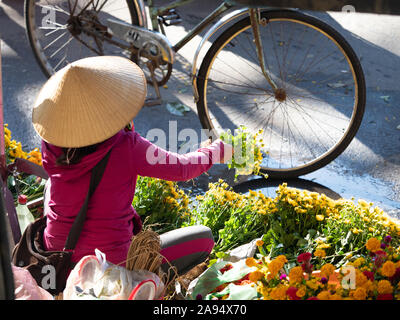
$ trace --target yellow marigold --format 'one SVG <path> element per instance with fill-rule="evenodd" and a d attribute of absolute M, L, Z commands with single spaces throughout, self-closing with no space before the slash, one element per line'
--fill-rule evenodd
<path fill-rule="evenodd" d="M 316 249 L 328 249 L 332 246 L 330 244 L 324 243 L 320 243 L 317 247 Z"/>
<path fill-rule="evenodd" d="M 381 271 L 380 271 L 383 276 L 387 277 L 391 277 L 395 274 L 396 270 L 396 264 L 391 261 L 386 261 L 382 266 Z"/>
<path fill-rule="evenodd" d="M 11 132 L 9 128 L 8 129 L 8 124 L 5 124 L 4 127 L 4 132 L 5 136 L 6 136 L 11 139 Z"/>
<path fill-rule="evenodd" d="M 256 242 L 256 246 L 263 246 L 264 245 L 264 241 L 260 240 L 257 240 Z"/>
<path fill-rule="evenodd" d="M 381 294 L 391 294 L 393 292 L 393 288 L 391 284 L 388 280 L 381 280 L 378 282 L 377 289 L 378 293 Z"/>
<path fill-rule="evenodd" d="M 361 287 L 358 288 L 352 292 L 352 295 L 355 300 L 365 300 L 367 297 L 367 292 L 365 288 Z"/>
<path fill-rule="evenodd" d="M 253 282 L 257 282 L 262 279 L 265 275 L 264 273 L 258 270 L 255 271 L 250 273 L 249 276 L 249 280 Z"/>
<path fill-rule="evenodd" d="M 365 263 L 365 259 L 363 257 L 359 257 L 361 258 L 358 258 L 352 263 L 354 267 L 358 268 L 359 267 L 363 264 Z"/>
<path fill-rule="evenodd" d="M 367 250 L 374 252 L 380 249 L 381 245 L 380 241 L 376 238 L 372 237 L 374 238 L 371 238 L 367 241 L 366 246 Z"/>
<path fill-rule="evenodd" d="M 296 283 L 300 283 L 304 278 L 303 274 L 303 270 L 301 266 L 296 266 L 291 269 L 289 273 L 289 281 L 291 284 Z"/>
<path fill-rule="evenodd" d="M 356 285 L 357 287 L 361 286 L 365 286 L 364 285 L 368 280 L 368 279 L 361 271 L 357 270 L 356 273 Z"/>
<path fill-rule="evenodd" d="M 323 265 L 320 270 L 321 271 L 321 275 L 324 277 L 329 278 L 330 275 L 335 271 L 335 267 L 332 264 L 328 263 L 324 265 Z"/>
<path fill-rule="evenodd" d="M 317 249 L 314 253 L 314 256 L 317 257 L 323 258 L 326 257 L 326 253 L 325 251 L 321 249 Z"/>
<path fill-rule="evenodd" d="M 332 293 L 329 297 L 329 300 L 342 300 L 342 296 L 340 294 L 336 293 L 333 294 Z"/>
<path fill-rule="evenodd" d="M 324 219 L 324 215 L 316 215 L 316 220 L 319 221 L 323 221 Z"/>
<path fill-rule="evenodd" d="M 359 199 L 358 202 L 359 205 L 364 208 L 368 208 L 369 206 L 369 205 L 365 200 L 361 199 Z"/>
<path fill-rule="evenodd" d="M 279 261 L 282 265 L 282 268 L 284 264 L 288 262 L 288 261 L 285 255 L 280 255 L 276 257 L 275 260 Z"/>
<path fill-rule="evenodd" d="M 370 280 L 368 280 L 364 283 L 363 283 L 362 287 L 368 292 L 372 292 L 374 289 L 374 285 L 372 281 Z"/>
<path fill-rule="evenodd" d="M 257 267 L 258 265 L 254 258 L 250 257 L 248 258 L 247 258 L 245 262 L 248 267 Z"/>
<path fill-rule="evenodd" d="M 317 297 L 320 301 L 321 300 L 330 300 L 330 292 L 326 290 L 322 291 L 317 295 Z"/>
<path fill-rule="evenodd" d="M 280 269 L 281 270 L 283 266 L 283 264 L 281 260 L 273 259 L 268 265 L 268 270 L 270 271 L 271 275 L 271 277 L 275 277 L 278 273 Z"/>
<path fill-rule="evenodd" d="M 306 288 L 303 286 L 302 286 L 296 291 L 296 295 L 301 298 L 305 296 L 306 294 Z"/>
<path fill-rule="evenodd" d="M 317 290 L 319 287 L 319 286 L 318 282 L 314 279 L 306 281 L 306 285 L 311 289 L 313 290 Z"/>
<path fill-rule="evenodd" d="M 274 300 L 286 300 L 287 298 L 286 294 L 287 288 L 286 286 L 278 285 L 277 287 L 273 288 L 269 294 L 270 298 Z"/>

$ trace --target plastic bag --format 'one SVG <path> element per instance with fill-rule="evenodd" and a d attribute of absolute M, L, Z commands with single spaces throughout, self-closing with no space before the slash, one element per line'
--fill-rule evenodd
<path fill-rule="evenodd" d="M 33 278 L 28 270 L 12 265 L 12 270 L 14 279 L 14 283 L 15 291 L 14 289 L 15 300 L 54 300 L 52 295 L 41 287 L 39 287 L 35 279 Z"/>
<path fill-rule="evenodd" d="M 207 295 L 206 294 L 205 300 L 211 300 L 218 299 L 226 296 L 225 300 L 252 300 L 257 298 L 257 289 L 255 285 L 254 284 L 236 285 L 234 283 L 230 283 L 226 288 L 219 292 L 211 293 Z"/>
<path fill-rule="evenodd" d="M 233 282 L 240 280 L 251 272 L 257 269 L 253 267 L 248 267 L 245 263 L 246 258 L 254 256 L 257 249 L 256 242 L 262 238 L 257 238 L 248 243 L 229 251 L 227 256 L 224 259 L 217 262 L 210 267 L 197 278 L 190 283 L 185 296 L 186 299 L 195 299 L 199 298 L 207 300 L 224 297 L 224 299 L 231 300 L 251 300 L 257 298 L 257 292 L 256 287 L 251 284 L 237 285 Z M 226 285 L 224 289 L 221 291 L 210 293 L 218 287 Z M 228 265 L 232 265 L 229 271 L 223 272 L 219 271 Z"/>
<path fill-rule="evenodd" d="M 123 267 L 115 265 L 107 261 L 105 255 L 100 250 L 95 250 L 96 255 L 84 256 L 78 263 L 71 272 L 67 280 L 66 287 L 63 293 L 63 300 L 96 300 L 100 299 L 113 300 L 146 300 L 161 299 L 164 289 L 164 285 L 160 278 L 155 274 L 146 270 L 130 271 Z"/>
<path fill-rule="evenodd" d="M 247 275 L 257 269 L 254 267 L 248 267 L 244 259 L 234 263 L 227 261 L 220 261 L 215 263 L 196 279 L 191 282 L 188 288 L 186 298 L 189 299 L 211 299 L 214 297 L 220 297 L 228 295 L 228 299 L 239 299 L 238 297 L 242 296 L 242 299 L 255 299 L 257 296 L 257 292 L 255 288 L 251 287 L 251 284 L 241 285 L 235 285 L 233 282 L 243 279 Z M 217 288 L 226 284 L 228 285 L 224 289 L 217 294 L 210 293 Z M 229 265 L 230 268 L 224 272 L 220 270 Z M 235 293 L 233 298 L 230 293 Z M 223 292 L 223 294 L 219 293 Z"/>

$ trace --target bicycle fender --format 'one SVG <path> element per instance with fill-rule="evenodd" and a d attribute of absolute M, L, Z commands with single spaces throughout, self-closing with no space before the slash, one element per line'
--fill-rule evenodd
<path fill-rule="evenodd" d="M 191 74 L 192 80 L 192 87 L 194 96 L 194 100 L 197 104 L 199 97 L 197 83 L 197 76 L 198 70 L 197 66 L 200 54 L 203 48 L 208 41 L 213 35 L 227 24 L 238 18 L 242 17 L 248 13 L 249 8 L 248 7 L 244 8 L 241 8 L 230 13 L 224 16 L 213 25 L 204 36 L 198 46 L 195 53 L 192 65 L 192 70 Z M 283 11 L 281 10 L 290 11 L 298 11 L 298 9 L 286 8 L 279 8 L 262 7 L 263 11 Z"/>
<path fill-rule="evenodd" d="M 139 22 L 139 26 L 143 27 L 148 28 L 148 22 L 146 13 L 145 4 L 143 0 L 132 0 L 133 3 L 136 9 L 137 15 L 138 13 Z"/>

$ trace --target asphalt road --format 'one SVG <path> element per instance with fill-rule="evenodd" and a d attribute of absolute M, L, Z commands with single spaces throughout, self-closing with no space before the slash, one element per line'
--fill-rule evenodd
<path fill-rule="evenodd" d="M 389 214 L 400 217 L 400 86 L 400 16 L 351 13 L 316 13 L 322 18 L 338 30 L 351 44 L 361 60 L 367 83 L 367 106 L 361 127 L 352 143 L 340 157 L 324 168 L 300 178 L 310 185 L 323 186 L 344 197 L 360 198 L 373 202 L 386 210 Z M 35 98 L 41 86 L 46 80 L 34 57 L 26 37 L 23 15 L 23 0 L 1 0 L 0 5 L 0 37 L 2 41 L 2 58 L 4 113 L 5 122 L 9 124 L 14 139 L 21 141 L 25 147 L 39 146 L 40 141 L 31 124 L 31 109 Z M 196 37 L 177 56 L 177 62 L 167 88 L 161 88 L 164 103 L 162 105 L 144 108 L 135 121 L 136 130 L 144 136 L 151 128 L 160 128 L 168 131 L 168 121 L 176 121 L 178 131 L 185 128 L 201 129 L 192 95 L 189 73 L 194 51 L 202 38 Z M 179 11 L 184 19 L 184 25 L 167 28 L 167 34 L 173 43 L 191 26 L 215 6 L 215 1 L 196 1 Z M 233 184 L 233 172 L 228 170 L 222 165 L 216 165 L 209 173 L 196 180 L 196 188 L 205 189 L 209 181 L 214 181 L 221 177 L 229 180 Z M 180 102 L 190 107 L 190 111 L 181 116 L 171 114 L 166 107 L 167 102 Z M 255 188 L 267 190 L 273 183 L 268 180 Z"/>

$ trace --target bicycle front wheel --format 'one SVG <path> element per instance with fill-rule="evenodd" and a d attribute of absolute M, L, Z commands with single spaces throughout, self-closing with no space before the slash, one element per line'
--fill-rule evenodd
<path fill-rule="evenodd" d="M 242 124 L 254 133 L 263 128 L 264 156 L 260 171 L 276 178 L 284 178 L 297 177 L 314 171 L 326 165 L 342 153 L 353 139 L 361 123 L 365 107 L 366 93 L 364 75 L 358 58 L 348 42 L 334 29 L 317 18 L 297 11 L 282 10 L 261 12 L 260 36 L 264 53 L 266 69 L 277 88 L 273 90 L 262 72 L 257 54 L 250 18 L 245 18 L 234 24 L 221 34 L 213 43 L 202 62 L 197 79 L 199 98 L 197 105 L 198 114 L 203 128 L 214 131 L 217 136 L 221 130 L 234 130 Z"/>
<path fill-rule="evenodd" d="M 133 59 L 131 52 L 116 44 L 120 40 L 114 39 L 107 29 L 107 19 L 113 19 L 137 25 L 139 20 L 133 1 L 126 0 L 25 0 L 25 20 L 28 38 L 36 59 L 45 75 L 49 77 L 57 71 L 72 62 L 82 58 L 99 55 L 118 55 Z"/>

